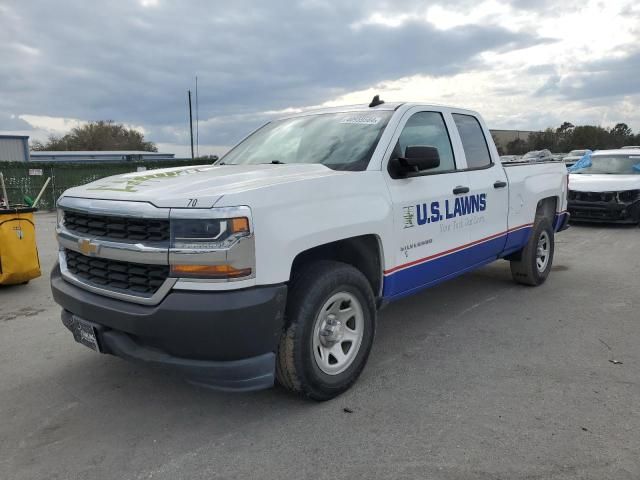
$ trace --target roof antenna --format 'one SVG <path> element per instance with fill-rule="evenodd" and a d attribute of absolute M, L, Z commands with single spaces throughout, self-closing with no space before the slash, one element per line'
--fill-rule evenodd
<path fill-rule="evenodd" d="M 383 100 L 381 100 L 379 95 L 375 95 L 372 100 L 368 107 L 372 108 L 381 105 L 385 103 Z"/>

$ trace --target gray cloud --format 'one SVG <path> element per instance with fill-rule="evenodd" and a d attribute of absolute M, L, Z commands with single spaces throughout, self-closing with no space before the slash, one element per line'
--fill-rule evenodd
<path fill-rule="evenodd" d="M 30 124 L 23 120 L 15 116 L 6 113 L 0 112 L 0 131 L 4 130 L 7 131 L 27 131 L 33 129 Z"/>
<path fill-rule="evenodd" d="M 543 41 L 530 34 L 516 34 L 492 25 L 468 26 L 442 31 L 424 22 L 409 21 L 397 28 L 368 24 L 355 29 L 350 26 L 377 11 L 412 12 L 425 7 L 418 0 L 341 2 L 306 0 L 294 5 L 283 0 L 265 2 L 241 0 L 232 3 L 159 1 L 156 7 L 145 7 L 130 1 L 102 2 L 98 8 L 95 3 L 82 1 L 49 2 L 41 0 L 0 7 L 0 111 L 5 115 L 27 114 L 86 119 L 109 119 L 146 127 L 152 140 L 170 142 L 183 137 L 186 120 L 186 89 L 193 86 L 194 74 L 199 74 L 200 118 L 223 118 L 229 121 L 203 124 L 200 141 L 213 144 L 231 144 L 243 133 L 264 120 L 247 113 L 321 103 L 343 93 L 371 86 L 383 81 L 416 74 L 447 75 L 464 70 L 482 51 L 520 48 Z"/>
<path fill-rule="evenodd" d="M 630 54 L 622 57 L 602 60 L 580 64 L 576 64 L 575 68 L 570 74 L 563 76 L 556 74 L 549 76 L 545 84 L 536 94 L 541 95 L 556 95 L 569 100 L 595 100 L 640 94 L 640 49 Z"/>

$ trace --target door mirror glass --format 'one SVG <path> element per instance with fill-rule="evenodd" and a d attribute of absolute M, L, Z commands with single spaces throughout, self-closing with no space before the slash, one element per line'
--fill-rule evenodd
<path fill-rule="evenodd" d="M 390 170 L 394 178 L 399 178 L 409 176 L 413 174 L 418 174 L 423 171 L 434 169 L 440 166 L 440 158 L 438 149 L 432 146 L 406 146 L 404 157 L 400 155 L 400 150 L 396 147 L 396 156 L 390 160 Z"/>
<path fill-rule="evenodd" d="M 439 167 L 440 165 L 440 160 L 438 148 L 431 146 L 406 146 L 404 161 L 411 167 L 415 167 L 416 171 L 421 171 Z"/>

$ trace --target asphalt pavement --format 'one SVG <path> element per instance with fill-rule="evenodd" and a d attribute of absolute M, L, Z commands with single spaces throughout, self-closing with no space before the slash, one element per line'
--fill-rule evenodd
<path fill-rule="evenodd" d="M 77 343 L 63 326 L 49 289 L 48 274 L 55 262 L 54 214 L 36 215 L 43 276 L 25 286 L 0 287 L 0 480 L 54 479 L 342 479 L 639 479 L 640 471 L 640 231 L 637 227 L 575 226 L 557 236 L 555 264 L 547 282 L 537 289 L 512 283 L 508 263 L 503 260 L 383 309 L 370 361 L 357 384 L 347 393 L 325 404 L 303 400 L 278 388 L 249 394 L 223 394 L 192 386 L 170 373 L 98 354 Z"/>

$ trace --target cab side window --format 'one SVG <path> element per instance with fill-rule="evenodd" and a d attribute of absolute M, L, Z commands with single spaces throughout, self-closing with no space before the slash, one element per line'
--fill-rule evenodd
<path fill-rule="evenodd" d="M 394 153 L 404 157 L 406 146 L 431 146 L 438 149 L 440 160 L 440 165 L 428 171 L 430 173 L 456 170 L 455 162 L 450 139 L 444 120 L 441 114 L 437 112 L 418 112 L 410 117 L 401 133 Z"/>
<path fill-rule="evenodd" d="M 459 132 L 461 139 L 467 162 L 468 169 L 483 168 L 490 166 L 492 162 L 485 136 L 477 119 L 473 116 L 461 114 L 452 114 L 455 123 Z"/>

